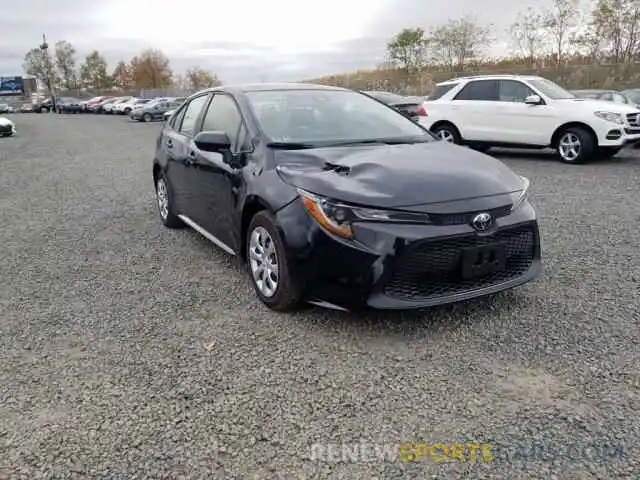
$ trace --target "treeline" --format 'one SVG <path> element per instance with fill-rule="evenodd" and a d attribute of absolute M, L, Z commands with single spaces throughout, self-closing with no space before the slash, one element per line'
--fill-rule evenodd
<path fill-rule="evenodd" d="M 462 72 L 471 67 L 475 69 L 484 64 L 494 64 L 508 60 L 536 68 L 552 65 L 559 66 L 578 60 L 582 63 L 601 63 L 607 61 L 618 64 L 631 65 L 640 58 L 640 2 L 636 0 L 555 0 L 549 9 L 531 7 L 519 13 L 504 35 L 496 35 L 493 25 L 480 24 L 472 15 L 450 20 L 445 24 L 425 29 L 421 27 L 405 28 L 391 39 L 387 46 L 388 61 L 385 67 L 397 67 L 410 74 L 432 69 Z M 496 43 L 504 37 L 510 40 L 510 59 L 491 58 L 491 52 Z"/>
<path fill-rule="evenodd" d="M 221 81 L 214 73 L 195 66 L 180 74 L 173 71 L 169 60 L 160 50 L 148 49 L 127 61 L 119 61 L 114 68 L 109 68 L 108 63 L 101 53 L 96 50 L 88 54 L 82 62 L 78 62 L 76 49 L 70 42 L 62 40 L 57 42 L 51 52 L 50 49 L 33 48 L 25 54 L 23 68 L 26 73 L 34 76 L 46 85 L 51 81 L 51 87 L 57 90 L 78 90 L 83 89 L 101 91 L 115 88 L 123 90 L 144 89 L 158 89 L 175 88 L 181 90 L 196 90 L 220 85 Z"/>

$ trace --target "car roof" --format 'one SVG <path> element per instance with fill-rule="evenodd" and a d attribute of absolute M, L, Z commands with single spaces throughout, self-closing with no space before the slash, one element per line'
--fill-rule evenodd
<path fill-rule="evenodd" d="M 486 75 L 473 75 L 456 77 L 442 82 L 437 83 L 437 86 L 455 84 L 472 80 L 540 80 L 544 80 L 544 78 L 536 75 L 529 75 L 507 74 L 490 74 Z"/>
<path fill-rule="evenodd" d="M 350 91 L 344 88 L 317 84 L 303 83 L 260 83 L 256 84 L 248 84 L 228 85 L 206 89 L 197 93 L 220 91 L 225 91 L 235 93 L 242 93 L 266 91 L 309 90 L 342 91 Z"/>

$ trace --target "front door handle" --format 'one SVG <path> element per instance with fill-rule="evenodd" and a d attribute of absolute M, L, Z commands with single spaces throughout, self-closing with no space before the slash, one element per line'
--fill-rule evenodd
<path fill-rule="evenodd" d="M 196 155 L 194 151 L 190 151 L 187 156 L 185 163 L 188 166 L 192 166 L 195 164 L 196 160 Z"/>
<path fill-rule="evenodd" d="M 170 149 L 173 148 L 173 143 L 171 139 L 168 139 L 166 142 L 166 147 Z"/>

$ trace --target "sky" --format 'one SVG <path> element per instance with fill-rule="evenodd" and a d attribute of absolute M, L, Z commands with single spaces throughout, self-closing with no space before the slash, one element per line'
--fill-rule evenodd
<path fill-rule="evenodd" d="M 332 0 L 313 1 L 271 0 L 265 2 L 254 0 L 235 0 L 227 2 L 208 2 L 195 0 L 18 0 L 0 15 L 0 75 L 21 75 L 24 54 L 31 48 L 38 46 L 44 32 L 51 46 L 60 39 L 73 43 L 81 58 L 92 50 L 100 50 L 112 68 L 119 59 L 127 60 L 148 47 L 161 49 L 170 59 L 174 71 L 181 72 L 194 65 L 213 71 L 226 83 L 293 81 L 375 67 L 384 61 L 386 44 L 392 36 L 405 27 L 421 27 L 426 30 L 451 18 L 472 15 L 480 22 L 494 25 L 494 32 L 499 41 L 494 54 L 506 49 L 505 30 L 520 10 L 533 3 L 522 0 L 454 0 L 447 2 L 428 0 Z M 536 0 L 536 5 L 544 6 L 549 0 Z"/>

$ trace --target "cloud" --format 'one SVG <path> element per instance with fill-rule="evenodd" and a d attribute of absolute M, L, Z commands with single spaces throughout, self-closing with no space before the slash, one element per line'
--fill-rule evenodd
<path fill-rule="evenodd" d="M 63 39 L 75 44 L 80 62 L 91 50 L 98 49 L 113 67 L 118 60 L 127 60 L 145 48 L 160 48 L 170 57 L 174 70 L 181 72 L 192 65 L 214 70 L 226 82 L 279 81 L 306 79 L 365 68 L 373 68 L 383 60 L 388 39 L 403 28 L 418 26 L 425 28 L 465 15 L 473 15 L 481 22 L 494 24 L 496 37 L 504 37 L 504 30 L 518 12 L 531 3 L 520 0 L 487 0 L 481 3 L 476 0 L 461 0 L 437 5 L 423 0 L 368 0 L 366 5 L 353 1 L 334 0 L 305 4 L 291 0 L 272 0 L 268 8 L 257 0 L 236 0 L 228 4 L 207 4 L 194 0 L 181 0 L 177 11 L 175 3 L 164 0 L 109 0 L 55 0 L 55 9 L 51 0 L 20 0 L 13 3 L 9 13 L 0 16 L 0 29 L 3 39 L 0 49 L 0 75 L 20 74 L 24 53 L 39 44 L 42 33 L 46 32 L 50 44 Z M 551 0 L 540 0 L 536 5 L 546 6 Z"/>

